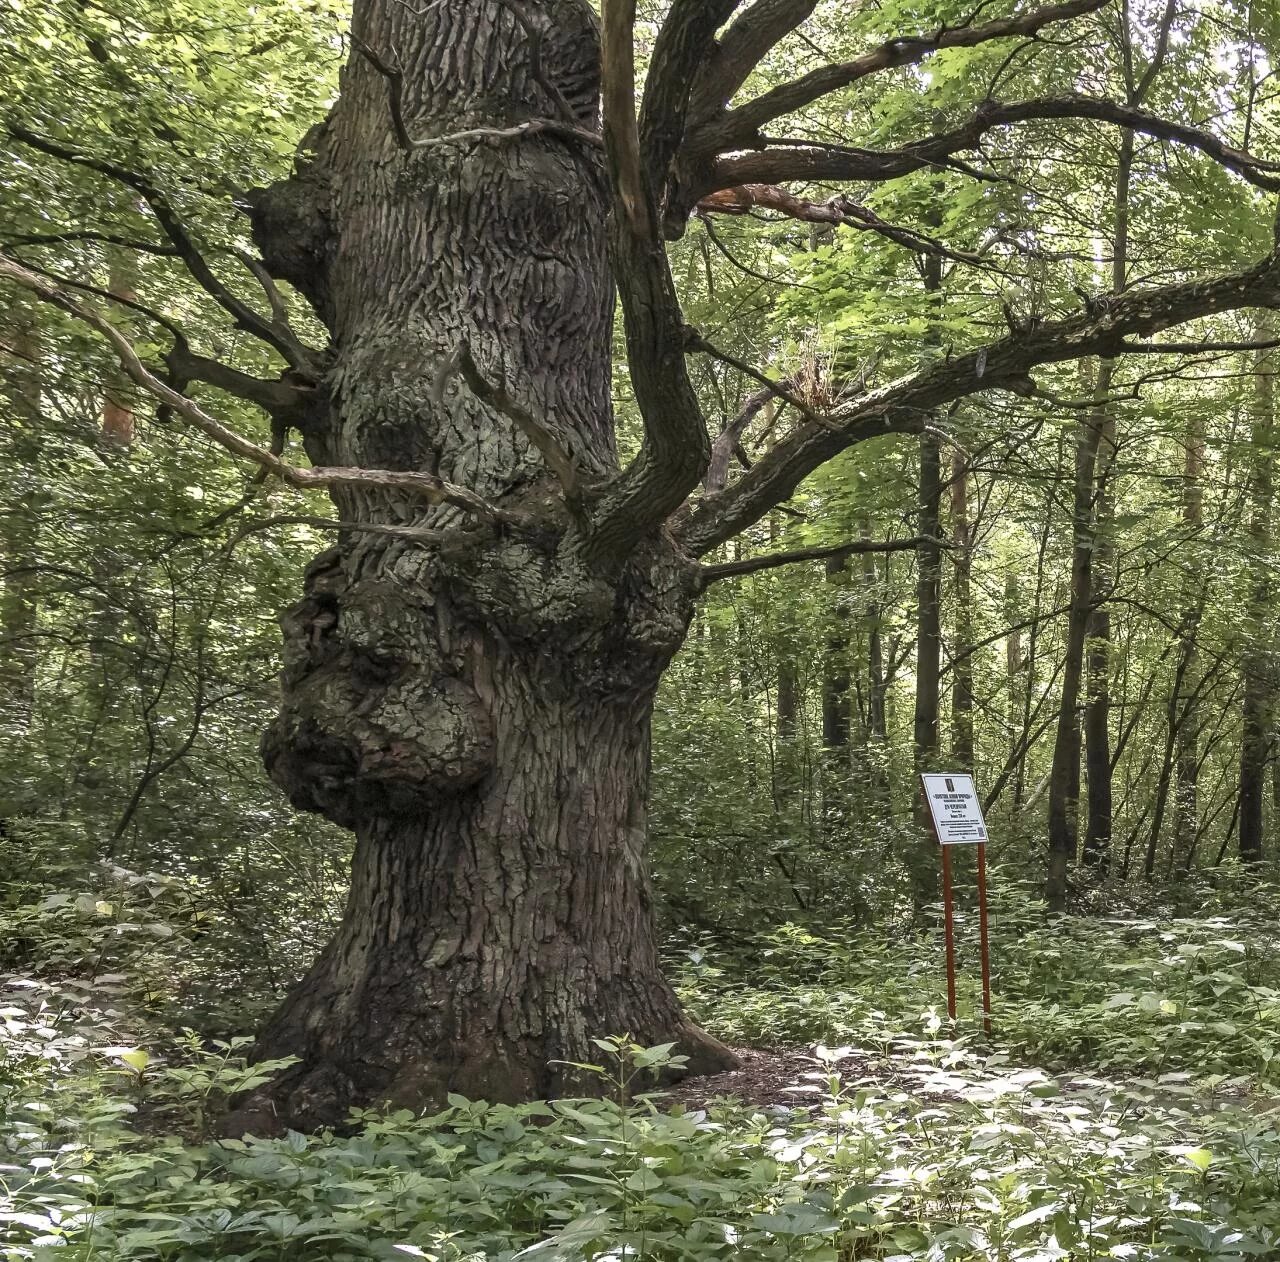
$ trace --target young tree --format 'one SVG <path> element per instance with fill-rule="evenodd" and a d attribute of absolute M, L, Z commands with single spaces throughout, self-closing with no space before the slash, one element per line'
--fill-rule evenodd
<path fill-rule="evenodd" d="M 293 177 L 247 195 L 269 313 L 240 296 L 196 244 L 160 175 L 130 168 L 127 157 L 84 152 L 49 119 L 8 126 L 26 151 L 78 164 L 133 189 L 197 284 L 286 364 L 275 380 L 251 375 L 176 343 L 163 381 L 93 305 L 7 258 L 0 273 L 99 329 L 132 379 L 209 437 L 294 485 L 327 487 L 339 512 L 337 543 L 309 567 L 303 599 L 286 614 L 282 711 L 263 742 L 269 772 L 299 807 L 323 813 L 357 835 L 350 899 L 338 933 L 263 1032 L 258 1053 L 300 1058 L 264 1092 L 279 1118 L 301 1126 L 340 1119 L 354 1101 L 426 1105 L 450 1090 L 507 1100 L 574 1086 L 593 1035 L 626 1030 L 643 1042 L 675 1041 L 698 1072 L 727 1065 L 731 1053 L 689 1024 L 657 964 L 644 856 L 649 720 L 656 688 L 707 583 L 766 566 L 834 554 L 834 547 L 723 563 L 699 560 L 764 517 L 835 453 L 875 435 L 922 432 L 927 417 L 978 391 L 1035 392 L 1035 367 L 1103 354 L 1210 312 L 1280 303 L 1280 263 L 1273 254 L 1238 272 L 1139 288 L 1054 319 L 1025 320 L 986 344 L 939 348 L 882 385 L 867 385 L 818 413 L 779 384 L 797 422 L 746 472 L 698 495 L 715 449 L 688 374 L 688 356 L 722 353 L 684 321 L 666 255 L 692 215 L 763 209 L 815 222 L 867 224 L 850 198 L 808 202 L 784 186 L 836 181 L 865 186 L 931 170 L 974 174 L 969 156 L 996 130 L 1039 121 L 1096 120 L 1197 150 L 1260 189 L 1280 190 L 1278 169 L 1202 131 L 1108 99 L 1068 94 L 975 102 L 935 132 L 879 147 L 787 137 L 787 123 L 834 92 L 874 90 L 875 75 L 922 64 L 936 52 L 1027 38 L 1102 8 L 1106 0 L 1079 0 L 911 32 L 795 77 L 745 88 L 760 62 L 817 9 L 816 0 L 671 0 L 662 13 L 637 101 L 632 4 L 605 0 L 599 27 L 585 0 L 453 0 L 448 6 L 357 0 L 339 99 L 301 145 Z M 253 401 L 302 436 L 313 467 L 300 468 L 235 432 L 176 387 L 196 381 Z M 615 287 L 643 440 L 635 459 L 619 461 L 611 395 Z M 313 348 L 289 324 L 270 277 L 288 281 L 310 302 L 329 339 Z M 948 248 L 918 229 L 910 238 L 932 257 Z"/>

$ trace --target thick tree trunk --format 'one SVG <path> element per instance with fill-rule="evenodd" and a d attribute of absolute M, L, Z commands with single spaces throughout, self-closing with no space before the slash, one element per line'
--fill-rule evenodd
<path fill-rule="evenodd" d="M 260 1125 L 266 1104 L 294 1126 L 340 1121 L 350 1104 L 385 1101 L 426 1108 L 453 1090 L 504 1101 L 593 1086 L 558 1061 L 593 1059 L 590 1036 L 624 1032 L 643 1042 L 676 1041 L 698 1073 L 733 1063 L 731 1053 L 687 1023 L 657 964 L 643 854 L 650 711 L 660 674 L 684 638 L 697 592 L 694 567 L 662 533 L 638 542 L 626 564 L 606 570 L 587 556 L 575 515 L 522 429 L 441 370 L 465 340 L 482 375 L 503 387 L 570 455 L 585 486 L 617 469 L 610 402 L 612 291 L 606 245 L 606 190 L 598 149 L 551 133 L 501 143 L 398 148 L 383 74 L 356 55 L 330 118 L 310 136 L 294 179 L 254 195 L 254 229 L 268 265 L 308 296 L 332 332 L 331 366 L 302 435 L 315 464 L 433 471 L 541 524 L 533 531 L 468 526 L 456 510 L 374 487 L 334 491 L 341 519 L 360 524 L 309 569 L 306 598 L 286 616 L 282 715 L 263 740 L 267 766 L 295 803 L 353 829 L 358 840 L 350 899 L 338 934 L 261 1035 L 258 1053 L 301 1057 L 236 1119 Z M 475 0 L 419 8 L 389 0 L 359 0 L 352 23 L 355 39 L 404 72 L 400 108 L 412 138 L 554 115 L 548 81 L 584 127 L 595 125 L 599 57 L 594 18 L 577 0 L 528 7 L 545 26 L 535 75 L 525 28 L 499 6 Z M 405 526 L 449 532 L 413 540 L 386 534 Z"/>
<path fill-rule="evenodd" d="M 482 730 L 492 768 L 483 771 L 476 757 L 440 767 L 436 774 L 475 782 L 463 791 L 404 784 L 409 759 L 389 750 L 382 791 L 369 786 L 388 805 L 402 794 L 405 811 L 361 809 L 351 896 L 339 933 L 273 1021 L 257 1050 L 268 1056 L 305 1053 L 304 1062 L 275 1089 L 288 1117 L 338 1123 L 351 1100 L 377 1100 L 416 1108 L 451 1091 L 508 1102 L 594 1086 L 556 1059 L 590 1059 L 590 1037 L 625 1032 L 643 1043 L 676 1039 L 706 1067 L 722 1062 L 687 1023 L 657 967 L 644 858 L 649 727 L 654 678 L 613 692 L 581 687 L 568 663 L 478 637 L 467 648 L 483 671 L 472 680 L 484 690 L 461 704 L 476 711 L 451 748 L 464 751 Z M 408 808 L 421 793 L 422 810 Z"/>

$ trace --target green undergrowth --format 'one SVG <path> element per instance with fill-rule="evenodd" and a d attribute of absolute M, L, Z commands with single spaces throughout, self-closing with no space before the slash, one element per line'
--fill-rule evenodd
<path fill-rule="evenodd" d="M 1054 920 L 1006 892 L 993 908 L 999 999 L 993 1038 L 981 1037 L 972 1018 L 972 991 L 957 1031 L 940 1019 L 941 970 L 935 935 L 886 937 L 788 927 L 730 951 L 707 944 L 684 952 L 681 984 L 700 1018 L 723 1036 L 760 1045 L 810 1043 L 809 1061 L 782 1103 L 758 1109 L 719 1101 L 689 1109 L 643 1093 L 651 1071 L 673 1059 L 669 1048 L 643 1049 L 620 1037 L 600 1043 L 601 1099 L 503 1106 L 454 1097 L 438 1115 L 360 1113 L 350 1134 L 217 1141 L 210 1125 L 227 1098 L 272 1070 L 243 1063 L 244 1044 L 194 1033 L 166 1038 L 139 993 L 167 975 L 156 947 L 178 938 L 128 927 L 155 923 L 167 894 L 108 900 L 75 892 L 44 911 L 70 943 L 80 921 L 82 952 L 12 978 L 0 1001 L 0 1259 L 308 1262 L 349 1259 L 593 1262 L 785 1259 L 809 1262 L 1045 1262 L 1105 1259 L 1174 1262 L 1280 1257 L 1280 1127 L 1270 1094 L 1277 962 L 1274 921 L 1212 907 L 1196 920 L 1148 907 L 1141 916 Z M 44 920 L 24 910 L 23 932 L 38 941 Z"/>
<path fill-rule="evenodd" d="M 994 1047 L 1023 1062 L 1057 1070 L 1083 1066 L 1120 1076 L 1189 1072 L 1208 1090 L 1251 1084 L 1280 1087 L 1280 925 L 1276 890 L 1253 890 L 1247 906 L 1229 906 L 1229 894 L 1204 898 L 1211 912 L 1193 917 L 1158 907 L 1092 916 L 1045 916 L 1042 906 L 1014 890 L 995 894 L 991 904 Z M 893 935 L 832 925 L 817 930 L 788 924 L 730 952 L 702 942 L 673 957 L 685 1002 L 715 1033 L 733 1043 L 774 1047 L 849 1042 L 889 1050 L 900 1033 L 945 1034 L 945 959 L 941 930 Z M 981 1017 L 976 915 L 959 915 L 959 1031 L 976 1035 Z"/>

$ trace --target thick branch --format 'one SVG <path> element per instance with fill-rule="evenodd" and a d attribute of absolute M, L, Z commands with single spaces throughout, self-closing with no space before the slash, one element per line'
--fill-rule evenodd
<path fill-rule="evenodd" d="M 687 549 L 699 554 L 741 531 L 791 495 L 807 475 L 847 446 L 881 434 L 919 430 L 935 408 L 987 389 L 1004 388 L 1026 395 L 1036 388 L 1027 374 L 1038 365 L 1097 355 L 1114 356 L 1123 351 L 1126 337 L 1144 337 L 1203 316 L 1249 307 L 1280 307 L 1280 259 L 1273 254 L 1251 269 L 1206 280 L 1125 293 L 1092 312 L 1053 322 L 1043 323 L 956 358 L 936 361 L 880 388 L 865 393 L 829 413 L 827 419 L 840 427 L 834 431 L 807 423 L 782 440 L 732 486 L 702 502 L 679 533 Z"/>
<path fill-rule="evenodd" d="M 469 489 L 449 483 L 429 473 L 349 467 L 298 468 L 287 463 L 281 457 L 238 434 L 148 370 L 126 337 L 100 313 L 81 303 L 53 283 L 0 254 L 0 273 L 42 299 L 94 328 L 110 342 L 127 377 L 189 421 L 198 430 L 236 456 L 253 462 L 288 484 L 299 488 L 356 485 L 407 491 L 424 498 L 428 503 L 453 505 L 483 519 L 522 525 L 519 519 L 493 505 Z"/>
<path fill-rule="evenodd" d="M 700 76 L 694 91 L 692 114 L 697 122 L 717 117 L 767 53 L 789 33 L 809 17 L 817 5 L 817 0 L 758 0 L 738 16 L 724 33 L 710 65 Z"/>
<path fill-rule="evenodd" d="M 940 30 L 930 36 L 908 36 L 895 38 L 848 62 L 822 67 L 791 82 L 781 85 L 731 111 L 697 136 L 695 143 L 700 150 L 722 151 L 750 143 L 762 126 L 775 119 L 794 112 L 835 91 L 882 70 L 917 63 L 934 52 L 952 47 L 971 47 L 997 39 L 1033 35 L 1045 27 L 1104 7 L 1111 0 L 1071 0 L 1064 4 L 1039 8 L 1023 15 L 999 19 L 982 25 Z"/>
<path fill-rule="evenodd" d="M 649 71 L 646 77 L 639 126 L 641 171 L 651 191 L 665 188 L 668 171 L 684 139 L 692 90 L 713 51 L 715 32 L 735 8 L 738 0 L 673 0 L 655 41 Z"/>
<path fill-rule="evenodd" d="M 644 533 L 666 520 L 701 481 L 710 459 L 710 444 L 703 415 L 686 368 L 685 327 L 664 248 L 652 234 L 645 240 L 628 230 L 616 227 L 613 236 L 615 271 L 623 313 L 631 382 L 644 427 L 644 442 L 638 455 L 606 492 L 595 510 L 590 549 L 596 560 L 609 565 L 625 555 Z"/>
<path fill-rule="evenodd" d="M 595 508 L 587 548 L 593 563 L 615 566 L 647 532 L 664 522 L 698 484 L 706 470 L 710 448 L 705 422 L 685 364 L 685 333 L 680 305 L 657 224 L 656 189 L 665 185 L 666 169 L 682 135 L 696 48 L 705 53 L 717 13 L 728 14 L 732 0 L 675 0 L 657 40 L 646 88 L 643 125 L 636 123 L 633 78 L 634 0 L 605 0 L 602 9 L 605 137 L 617 203 L 612 234 L 612 258 L 623 314 L 631 381 L 644 426 L 644 442 L 637 457 L 608 488 Z"/>
<path fill-rule="evenodd" d="M 604 140 L 612 181 L 623 216 L 633 234 L 646 239 L 652 232 L 651 198 L 642 174 L 635 93 L 634 40 L 635 0 L 601 0 L 602 114 Z"/>
<path fill-rule="evenodd" d="M 791 564 L 861 553 L 879 553 L 914 550 L 924 543 L 937 541 L 919 537 L 909 539 L 882 541 L 859 540 L 842 544 L 768 554 L 731 562 L 703 567 L 700 576 L 703 587 L 722 579 L 741 576 Z"/>
<path fill-rule="evenodd" d="M 975 148 L 984 134 L 994 128 L 1034 120 L 1082 118 L 1111 123 L 1155 138 L 1177 142 L 1201 152 L 1256 187 L 1269 192 L 1280 191 L 1280 163 L 1260 159 L 1232 147 L 1207 131 L 1165 119 L 1142 109 L 1100 99 L 1073 95 L 1008 103 L 984 102 L 966 124 L 892 150 L 875 150 L 815 145 L 774 148 L 721 158 L 714 163 L 708 187 L 699 191 L 700 199 L 717 190 L 744 184 L 775 184 L 793 181 L 853 180 L 867 182 L 888 181 L 918 170 L 948 165 L 953 154 Z"/>

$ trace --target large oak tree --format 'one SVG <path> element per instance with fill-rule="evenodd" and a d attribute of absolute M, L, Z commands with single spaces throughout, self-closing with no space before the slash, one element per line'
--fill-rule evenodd
<path fill-rule="evenodd" d="M 752 415 L 775 393 L 795 421 L 751 469 L 728 476 L 743 419 L 711 433 L 687 371 L 689 357 L 719 352 L 683 318 L 666 251 L 693 216 L 769 212 L 888 233 L 938 257 L 956 257 L 931 234 L 882 224 L 847 196 L 811 201 L 815 181 L 865 187 L 930 170 L 984 178 L 983 138 L 1028 123 L 1104 123 L 1197 153 L 1263 191 L 1280 190 L 1280 169 L 1197 127 L 1102 97 L 1077 93 L 970 102 L 965 115 L 893 148 L 816 138 L 796 121 L 835 93 L 875 94 L 878 76 L 925 64 L 939 50 L 1036 39 L 1101 15 L 1107 0 L 1081 0 L 915 31 L 757 90 L 756 67 L 818 8 L 817 0 L 673 0 L 663 9 L 637 90 L 634 3 L 606 0 L 599 19 L 585 0 L 357 0 L 339 99 L 302 141 L 291 179 L 245 194 L 260 257 L 245 260 L 265 288 L 262 307 L 246 300 L 195 241 L 162 177 L 20 117 L 7 119 L 10 138 L 34 154 L 83 166 L 138 198 L 196 284 L 284 362 L 279 377 L 265 380 L 192 350 L 176 327 L 163 372 L 145 363 L 116 324 L 68 288 L 1 257 L 0 273 L 99 329 L 133 379 L 193 426 L 291 485 L 328 487 L 341 523 L 336 543 L 309 566 L 302 599 L 286 614 L 282 707 L 262 746 L 270 773 L 298 807 L 322 813 L 357 836 L 350 897 L 339 931 L 261 1034 L 260 1054 L 300 1058 L 258 1101 L 297 1126 L 339 1121 L 352 1103 L 430 1104 L 450 1091 L 514 1100 L 582 1085 L 571 1062 L 591 1059 L 591 1036 L 625 1031 L 643 1042 L 675 1041 L 696 1073 L 729 1064 L 731 1053 L 688 1022 L 657 963 L 644 856 L 650 715 L 659 679 L 684 637 L 700 592 L 715 579 L 839 548 L 716 564 L 701 559 L 788 499 L 809 474 L 848 446 L 887 432 L 917 433 L 946 405 L 981 391 L 1036 392 L 1036 366 L 1125 351 L 1140 339 L 1213 312 L 1280 305 L 1280 260 L 1271 253 L 1243 271 L 1128 289 L 1057 319 L 1012 320 L 1007 337 L 957 350 L 932 345 L 917 368 L 883 384 L 855 383 L 822 407 L 763 377 Z M 183 391 L 197 382 L 254 402 L 303 438 L 311 467 L 297 467 L 234 431 Z M 614 305 L 621 308 L 631 389 L 644 426 L 638 455 L 619 460 L 611 394 Z M 305 296 L 329 337 L 311 346 L 290 326 L 276 280 Z"/>

